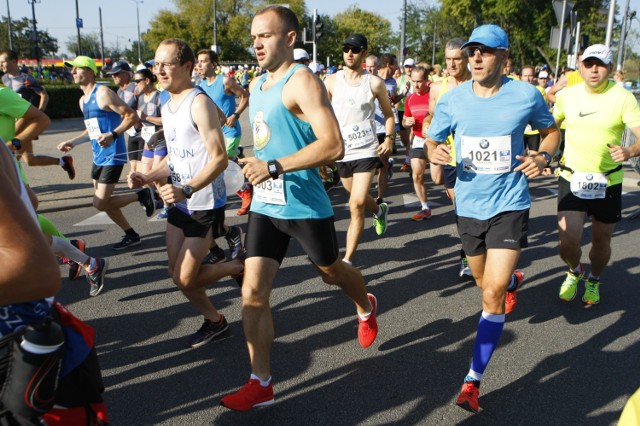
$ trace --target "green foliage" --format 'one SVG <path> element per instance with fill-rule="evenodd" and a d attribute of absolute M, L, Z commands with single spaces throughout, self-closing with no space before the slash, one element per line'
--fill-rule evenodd
<path fill-rule="evenodd" d="M 25 17 L 18 20 L 11 19 L 14 48 L 19 58 L 35 58 L 34 46 L 32 26 L 31 20 Z M 46 31 L 38 30 L 38 43 L 41 54 L 41 58 L 51 57 L 58 51 L 58 41 L 54 38 Z M 2 17 L 0 24 L 0 50 L 9 50 L 8 21 L 8 17 Z"/>
<path fill-rule="evenodd" d="M 49 95 L 49 100 L 45 112 L 51 119 L 74 118 L 78 118 L 83 116 L 79 106 L 79 100 L 83 93 L 77 84 L 65 84 L 45 82 L 40 81 Z M 115 91 L 117 90 L 117 86 L 113 85 L 113 81 L 109 79 L 108 87 Z"/>
<path fill-rule="evenodd" d="M 76 56 L 81 55 L 88 56 L 94 58 L 101 58 L 101 48 L 100 35 L 97 31 L 92 33 L 81 33 L 80 38 L 80 46 L 81 50 L 78 54 L 78 40 L 77 36 L 70 36 L 66 43 L 66 47 L 69 52 L 73 52 Z"/>

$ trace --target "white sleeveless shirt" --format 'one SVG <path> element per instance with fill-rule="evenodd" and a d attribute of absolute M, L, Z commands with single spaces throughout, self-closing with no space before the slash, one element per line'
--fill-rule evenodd
<path fill-rule="evenodd" d="M 194 89 L 186 95 L 178 105 L 174 105 L 172 101 L 167 102 L 162 108 L 162 118 L 168 153 L 168 164 L 173 185 L 181 187 L 185 185 L 204 168 L 212 160 L 193 121 L 191 113 L 191 106 L 196 96 L 200 94 L 206 96 L 200 89 Z M 222 173 L 211 184 L 193 193 L 192 197 L 175 204 L 184 211 L 197 211 L 210 210 L 223 206 L 226 202 L 226 193 Z"/>
<path fill-rule="evenodd" d="M 375 128 L 375 97 L 371 89 L 371 75 L 367 73 L 361 76 L 360 82 L 356 87 L 346 83 L 344 71 L 338 71 L 336 75 L 336 79 L 331 103 L 339 123 L 345 149 L 345 156 L 339 161 L 343 162 L 375 157 L 379 157 L 376 151 L 379 145 Z"/>

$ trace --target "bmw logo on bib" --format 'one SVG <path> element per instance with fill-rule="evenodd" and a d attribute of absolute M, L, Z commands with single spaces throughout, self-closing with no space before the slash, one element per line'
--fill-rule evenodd
<path fill-rule="evenodd" d="M 488 148 L 490 144 L 488 140 L 486 139 L 482 139 L 479 144 L 482 149 L 486 149 Z"/>

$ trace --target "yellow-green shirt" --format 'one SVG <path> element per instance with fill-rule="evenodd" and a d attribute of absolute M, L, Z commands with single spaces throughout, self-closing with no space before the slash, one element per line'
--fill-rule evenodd
<path fill-rule="evenodd" d="M 447 139 L 444 143 L 450 148 L 450 155 L 453 160 L 447 164 L 453 167 L 457 167 L 456 166 L 455 145 L 453 135 L 449 135 Z M 441 82 L 440 90 L 438 94 L 438 99 L 436 100 L 436 104 L 440 99 L 448 90 L 448 81 L 449 77 L 444 77 Z"/>
<path fill-rule="evenodd" d="M 546 94 L 545 89 L 540 86 L 536 86 L 536 87 L 546 101 Z M 539 134 L 539 131 L 537 130 L 531 130 L 523 132 L 526 135 L 530 135 Z M 530 129 L 530 126 L 528 126 L 526 127 Z"/>
<path fill-rule="evenodd" d="M 575 172 L 607 173 L 618 167 L 620 163 L 614 162 L 609 152 L 608 144 L 620 146 L 625 126 L 632 128 L 640 126 L 640 108 L 637 101 L 632 93 L 613 82 L 609 82 L 603 93 L 596 94 L 589 92 L 584 82 L 563 89 L 558 94 L 553 114 L 556 120 L 564 120 L 566 127 L 564 152 L 560 163 Z M 624 174 L 623 169 L 609 175 L 608 186 L 622 183 Z M 567 170 L 560 170 L 560 176 L 570 181 L 572 172 Z"/>

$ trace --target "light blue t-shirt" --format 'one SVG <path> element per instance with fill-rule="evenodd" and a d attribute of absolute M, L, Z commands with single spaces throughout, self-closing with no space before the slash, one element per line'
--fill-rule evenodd
<path fill-rule="evenodd" d="M 224 87 L 224 75 L 218 75 L 213 83 L 209 84 L 206 78 L 200 81 L 198 85 L 213 101 L 224 113 L 228 118 L 236 112 L 235 96 L 233 93 L 227 94 Z M 240 120 L 237 120 L 234 127 L 230 127 L 226 125 L 221 126 L 225 138 L 233 138 L 241 136 Z"/>
<path fill-rule="evenodd" d="M 551 127 L 554 121 L 541 94 L 533 85 L 503 77 L 503 84 L 498 93 L 489 98 L 477 97 L 473 91 L 473 81 L 468 81 L 444 94 L 437 104 L 428 133 L 429 138 L 443 143 L 449 134 L 454 134 L 457 168 L 457 179 L 455 187 L 456 203 L 457 216 L 486 220 L 506 211 L 519 211 L 531 208 L 527 178 L 522 172 L 512 172 L 521 163 L 515 155 L 524 155 L 523 129 L 530 123 L 533 129 L 545 129 Z M 486 174 L 477 172 L 482 170 L 490 172 Z M 467 149 L 462 148 L 463 140 Z"/>
<path fill-rule="evenodd" d="M 309 123 L 299 119 L 286 108 L 282 101 L 282 91 L 284 86 L 294 72 L 304 65 L 300 64 L 291 68 L 286 75 L 266 90 L 261 89 L 268 74 L 264 74 L 256 84 L 250 95 L 249 109 L 254 143 L 254 156 L 263 161 L 276 160 L 296 152 L 317 140 Z M 255 195 L 251 204 L 251 211 L 279 219 L 323 219 L 333 216 L 333 210 L 328 196 L 324 188 L 318 168 L 283 173 L 286 206 L 257 201 Z"/>

